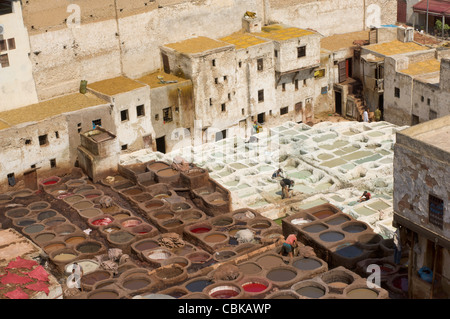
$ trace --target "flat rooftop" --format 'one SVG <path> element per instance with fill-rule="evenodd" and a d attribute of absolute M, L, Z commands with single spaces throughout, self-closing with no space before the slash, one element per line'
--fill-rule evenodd
<path fill-rule="evenodd" d="M 369 40 L 369 31 L 359 31 L 357 32 L 353 32 L 341 34 L 336 34 L 331 36 L 325 37 L 321 39 L 321 48 L 331 51 L 337 51 L 342 49 L 352 47 L 356 45 L 352 43 L 356 40 Z"/>
<path fill-rule="evenodd" d="M 412 76 L 422 75 L 437 72 L 441 71 L 440 70 L 440 62 L 436 59 L 429 59 L 427 60 L 409 64 L 407 69 L 400 70 L 398 71 Z"/>
<path fill-rule="evenodd" d="M 189 79 L 185 79 L 172 74 L 165 73 L 164 71 L 158 70 L 158 71 L 148 74 L 136 80 L 138 81 L 146 84 L 150 86 L 150 88 L 155 88 L 170 85 L 174 83 L 163 83 L 159 80 L 161 79 L 164 81 L 177 81 L 177 83 L 181 83 L 183 82 L 190 81 Z"/>
<path fill-rule="evenodd" d="M 240 32 L 236 32 L 226 37 L 219 39 L 222 41 L 235 45 L 236 49 L 244 49 L 257 44 L 265 43 L 268 42 L 260 38 L 253 36 L 252 34 Z"/>
<path fill-rule="evenodd" d="M 119 76 L 119 77 L 108 79 L 90 84 L 88 84 L 88 88 L 93 90 L 110 96 L 134 90 L 146 86 L 143 84 L 123 76 Z"/>
<path fill-rule="evenodd" d="M 280 24 L 271 25 L 262 27 L 262 32 L 253 33 L 258 36 L 276 41 L 283 41 L 295 38 L 298 38 L 316 33 L 313 31 L 302 29 L 295 27 L 288 26 Z"/>
<path fill-rule="evenodd" d="M 216 40 L 207 37 L 199 36 L 201 37 L 192 38 L 184 40 L 179 42 L 167 44 L 163 45 L 166 47 L 171 48 L 181 53 L 189 54 L 198 53 L 219 48 L 230 46 L 230 44 L 228 43 Z"/>
<path fill-rule="evenodd" d="M 373 44 L 365 47 L 367 49 L 385 56 L 391 56 L 406 53 L 414 52 L 419 51 L 428 50 L 428 47 L 417 44 L 413 42 L 403 42 L 396 40 L 392 41 L 378 44 Z"/>
<path fill-rule="evenodd" d="M 85 94 L 78 93 L 67 95 L 49 100 L 27 106 L 12 110 L 0 112 L 0 129 L 3 129 L 20 124 L 30 122 L 38 122 L 43 120 L 60 114 L 74 111 L 98 105 L 102 105 L 108 102 L 89 92 Z"/>

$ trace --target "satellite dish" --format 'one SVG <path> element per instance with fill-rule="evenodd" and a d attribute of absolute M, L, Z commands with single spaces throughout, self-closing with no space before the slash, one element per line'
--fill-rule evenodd
<path fill-rule="evenodd" d="M 5 29 L 3 24 L 2 26 L 0 23 L 0 34 L 1 36 L 4 32 Z"/>

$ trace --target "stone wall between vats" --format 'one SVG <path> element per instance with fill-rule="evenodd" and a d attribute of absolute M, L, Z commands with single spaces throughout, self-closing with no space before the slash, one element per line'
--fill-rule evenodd
<path fill-rule="evenodd" d="M 72 19 L 73 10 L 68 12 L 68 3 L 62 0 L 50 2 L 40 0 L 22 4 L 25 25 L 30 33 L 31 52 L 39 52 L 30 56 L 39 99 L 45 99 L 68 92 L 76 91 L 80 78 L 93 82 L 123 74 L 132 77 L 137 77 L 160 68 L 159 45 L 179 41 L 188 37 L 201 36 L 220 37 L 242 29 L 242 16 L 247 10 L 255 12 L 263 18 L 264 23 L 281 22 L 303 28 L 311 28 L 327 35 L 361 30 L 373 14 L 381 13 L 381 24 L 396 23 L 396 5 L 392 1 L 380 0 L 366 1 L 366 10 L 360 0 L 306 1 L 282 1 L 283 5 L 275 1 L 262 0 L 194 1 L 156 1 L 146 2 L 142 0 L 122 1 L 103 0 L 93 3 L 87 0 L 77 1 L 76 5 L 80 7 L 81 23 L 80 27 L 67 28 L 67 21 Z M 368 8 L 372 4 L 376 4 L 378 8 Z"/>

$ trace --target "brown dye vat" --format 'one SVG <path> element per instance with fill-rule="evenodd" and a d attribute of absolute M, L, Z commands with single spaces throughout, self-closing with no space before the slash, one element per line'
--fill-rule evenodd
<path fill-rule="evenodd" d="M 169 165 L 163 162 L 153 162 L 155 163 L 151 163 L 147 164 L 147 169 L 150 171 L 156 172 L 162 169 L 169 168 Z"/>
<path fill-rule="evenodd" d="M 216 218 L 210 222 L 212 223 L 211 224 L 215 226 L 228 226 L 233 224 L 234 222 L 232 218 L 227 216 L 223 217 L 220 217 Z"/>
<path fill-rule="evenodd" d="M 137 201 L 135 202 L 142 203 L 150 200 L 154 197 L 148 193 L 144 193 L 134 196 L 132 196 L 132 200 Z"/>
<path fill-rule="evenodd" d="M 98 290 L 103 289 L 110 286 L 114 286 L 116 284 L 117 280 L 115 279 L 107 279 L 98 282 L 94 284 L 93 289 L 94 290 Z M 109 287 L 112 288 L 114 287 Z"/>
<path fill-rule="evenodd" d="M 95 186 L 91 185 L 83 185 L 85 186 L 81 186 L 73 190 L 74 194 L 80 194 L 87 191 L 94 190 L 95 190 Z"/>
<path fill-rule="evenodd" d="M 64 265 L 74 260 L 78 257 L 77 253 L 72 249 L 68 248 L 64 248 L 62 249 L 53 251 L 50 255 L 50 259 L 54 261 L 58 266 Z"/>
<path fill-rule="evenodd" d="M 228 231 L 229 236 L 234 237 L 235 237 L 235 234 L 239 231 L 244 229 L 246 228 L 235 228 Z"/>
<path fill-rule="evenodd" d="M 155 275 L 159 278 L 164 280 L 173 279 L 173 278 L 181 276 L 184 272 L 182 267 L 178 265 L 179 266 L 175 265 L 174 266 L 165 268 L 161 268 L 156 270 Z"/>
<path fill-rule="evenodd" d="M 122 210 L 123 209 L 116 205 L 113 205 L 109 207 L 103 207 L 100 205 L 96 205 L 95 207 L 99 209 L 104 213 L 102 214 L 109 215 L 115 213 L 116 213 Z"/>
<path fill-rule="evenodd" d="M 48 254 L 54 251 L 62 249 L 67 247 L 65 243 L 63 242 L 58 242 L 56 243 L 52 243 L 43 247 L 44 251 L 48 252 L 46 253 Z"/>
<path fill-rule="evenodd" d="M 6 217 L 13 218 L 20 218 L 24 217 L 30 213 L 30 210 L 26 208 L 14 208 L 16 209 L 11 209 L 9 210 L 5 213 Z"/>
<path fill-rule="evenodd" d="M 284 262 L 282 257 L 275 255 L 267 255 L 260 257 L 255 261 L 264 268 L 268 269 L 277 266 L 284 265 Z"/>
<path fill-rule="evenodd" d="M 181 220 L 177 219 L 170 219 L 172 220 L 168 220 L 161 223 L 163 227 L 168 228 L 175 228 L 180 226 L 184 223 Z"/>
<path fill-rule="evenodd" d="M 144 239 L 133 244 L 132 247 L 135 252 L 139 253 L 143 251 L 159 247 L 159 245 L 157 241 L 150 239 Z"/>
<path fill-rule="evenodd" d="M 249 275 L 256 274 L 262 271 L 262 267 L 257 264 L 258 263 L 252 262 L 244 262 L 246 263 L 239 264 L 238 267 L 243 274 Z"/>
<path fill-rule="evenodd" d="M 173 253 L 179 256 L 184 256 L 188 254 L 196 251 L 196 248 L 190 244 L 186 243 L 184 247 L 177 248 L 173 250 Z"/>
<path fill-rule="evenodd" d="M 79 212 L 79 215 L 84 218 L 89 219 L 102 215 L 104 213 L 100 210 L 95 208 L 90 208 L 92 209 L 84 209 Z"/>
<path fill-rule="evenodd" d="M 52 240 L 56 237 L 56 234 L 52 233 L 43 233 L 39 234 L 34 237 L 34 241 L 40 244 L 51 241 Z"/>
<path fill-rule="evenodd" d="M 142 189 L 141 189 L 137 187 L 134 188 L 126 189 L 122 191 L 122 194 L 129 196 L 137 195 L 143 193 Z"/>
<path fill-rule="evenodd" d="M 187 254 L 186 257 L 188 259 L 194 264 L 202 264 L 207 262 L 211 259 L 211 255 L 206 252 L 202 252 L 198 251 L 200 252 L 195 252 Z"/>
<path fill-rule="evenodd" d="M 236 256 L 236 252 L 235 252 L 231 250 L 225 250 L 223 251 L 219 251 L 213 254 L 215 260 L 220 262 L 223 261 L 227 260 Z"/>
<path fill-rule="evenodd" d="M 91 293 L 87 295 L 87 299 L 119 299 L 120 296 L 118 292 L 114 290 L 106 289 L 102 289 L 100 290 L 96 290 Z"/>
<path fill-rule="evenodd" d="M 132 228 L 131 231 L 132 232 L 137 235 L 144 235 L 149 233 L 153 231 L 154 229 L 153 227 L 148 224 L 142 224 Z"/>
<path fill-rule="evenodd" d="M 32 211 L 37 211 L 49 208 L 50 206 L 51 205 L 47 202 L 43 201 L 39 202 L 36 202 L 28 205 L 28 208 Z"/>
<path fill-rule="evenodd" d="M 170 212 L 162 211 L 164 212 L 158 212 L 153 214 L 154 217 L 159 220 L 163 220 L 172 218 L 176 215 L 174 213 Z"/>
<path fill-rule="evenodd" d="M 175 256 L 177 257 L 172 257 L 164 261 L 163 264 L 164 266 L 169 265 L 176 265 L 182 268 L 186 268 L 190 266 L 191 265 L 190 261 L 186 258 L 181 256 Z"/>
<path fill-rule="evenodd" d="M 254 229 L 259 230 L 266 229 L 272 226 L 270 222 L 269 221 L 261 220 L 256 220 L 249 223 L 249 226 Z"/>
<path fill-rule="evenodd" d="M 199 211 L 192 211 L 190 212 L 182 213 L 181 218 L 185 223 L 191 223 L 196 222 L 201 219 L 205 216 L 203 212 Z"/>
<path fill-rule="evenodd" d="M 54 232 L 58 235 L 63 236 L 68 235 L 73 233 L 77 230 L 76 227 L 70 224 L 62 224 L 55 227 Z"/>
<path fill-rule="evenodd" d="M 33 195 L 33 191 L 28 189 L 24 189 L 13 193 L 10 195 L 14 198 L 22 198 L 27 197 Z"/>
<path fill-rule="evenodd" d="M 120 191 L 134 186 L 136 185 L 130 181 L 128 181 L 121 184 L 117 185 L 112 188 L 117 192 L 121 192 Z"/>
<path fill-rule="evenodd" d="M 131 277 L 124 280 L 122 284 L 122 287 L 126 289 L 134 291 L 143 289 L 150 285 L 151 284 L 151 280 L 150 279 L 143 276 L 131 276 Z"/>
<path fill-rule="evenodd" d="M 68 187 L 72 187 L 74 188 L 79 187 L 86 184 L 86 181 L 81 179 L 72 179 L 74 180 L 70 180 L 65 183 Z"/>
<path fill-rule="evenodd" d="M 374 290 L 367 288 L 358 288 L 350 290 L 346 294 L 347 298 L 352 299 L 376 299 L 378 296 L 378 292 L 377 292 Z"/>
<path fill-rule="evenodd" d="M 123 211 L 122 212 L 115 214 L 112 215 L 112 217 L 116 220 L 123 220 L 123 219 L 131 217 L 131 213 Z"/>
<path fill-rule="evenodd" d="M 229 238 L 225 235 L 221 233 L 215 233 L 205 236 L 204 241 L 208 243 L 217 243 L 222 242 L 228 239 Z"/>
<path fill-rule="evenodd" d="M 43 220 L 51 218 L 57 215 L 57 212 L 52 210 L 48 210 L 38 213 L 37 218 L 39 221 L 43 221 Z"/>
<path fill-rule="evenodd" d="M 315 225 L 311 225 L 303 227 L 302 229 L 307 232 L 313 233 L 317 233 L 322 231 L 328 229 L 328 227 L 322 224 L 313 224 Z"/>
<path fill-rule="evenodd" d="M 192 206 L 190 204 L 186 203 L 176 203 L 171 205 L 171 209 L 176 212 L 184 211 L 192 209 Z"/>
<path fill-rule="evenodd" d="M 93 285 L 100 281 L 107 280 L 105 279 L 110 279 L 112 276 L 110 272 L 103 270 L 97 270 L 93 272 L 85 275 L 81 277 L 81 283 L 85 289 L 90 290 Z"/>
<path fill-rule="evenodd" d="M 114 243 L 124 244 L 125 243 L 131 242 L 135 237 L 131 234 L 125 231 L 116 231 L 118 232 L 114 232 L 108 235 L 109 240 Z"/>
<path fill-rule="evenodd" d="M 82 236 L 70 236 L 65 239 L 65 243 L 69 245 L 75 245 L 82 242 L 86 240 L 86 238 Z"/>
<path fill-rule="evenodd" d="M 152 210 L 160 208 L 164 206 L 164 202 L 163 202 L 159 200 L 152 200 L 144 204 L 145 209 L 150 210 Z"/>
<path fill-rule="evenodd" d="M 309 298 L 319 298 L 325 295 L 325 289 L 317 286 L 304 286 L 306 287 L 297 288 L 299 289 L 295 290 L 299 295 Z"/>
<path fill-rule="evenodd" d="M 73 208 L 77 210 L 81 210 L 93 207 L 94 205 L 91 201 L 85 200 L 87 201 L 81 201 L 76 203 L 72 205 Z"/>
<path fill-rule="evenodd" d="M 171 177 L 176 175 L 180 173 L 178 171 L 171 168 L 166 168 L 164 169 L 158 170 L 156 174 L 159 176 L 164 177 Z"/>
<path fill-rule="evenodd" d="M 12 200 L 13 199 L 12 196 L 11 196 L 7 194 L 0 194 L 0 204 L 3 204 L 8 202 Z"/>
<path fill-rule="evenodd" d="M 324 210 L 322 211 L 321 211 L 311 214 L 315 217 L 319 219 L 323 219 L 331 216 L 335 214 L 336 213 L 330 210 Z"/>

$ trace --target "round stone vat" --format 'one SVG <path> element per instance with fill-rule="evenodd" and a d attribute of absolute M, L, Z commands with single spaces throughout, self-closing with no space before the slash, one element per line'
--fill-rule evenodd
<path fill-rule="evenodd" d="M 152 264 L 158 266 L 158 267 L 162 265 L 162 263 L 174 255 L 168 250 L 163 248 L 152 248 L 154 249 L 146 250 L 142 251 L 142 254 L 143 258 Z"/>
<path fill-rule="evenodd" d="M 28 205 L 27 208 L 31 211 L 38 211 L 42 210 L 47 209 L 50 207 L 50 203 L 49 203 L 45 201 L 38 201 L 40 202 L 35 202 Z"/>
<path fill-rule="evenodd" d="M 199 210 L 191 210 L 193 211 L 182 212 L 179 216 L 182 221 L 186 224 L 190 224 L 198 222 L 206 218 L 206 214 L 203 212 Z"/>
<path fill-rule="evenodd" d="M 178 218 L 172 218 L 174 219 L 165 220 L 160 222 L 160 225 L 170 231 L 176 232 L 176 229 L 182 227 L 183 225 L 183 221 Z"/>
<path fill-rule="evenodd" d="M 129 253 L 130 251 L 130 245 L 134 242 L 136 238 L 134 235 L 127 231 L 123 230 L 119 230 L 119 231 L 112 232 L 107 235 L 107 239 L 114 247 L 119 248 L 125 253 Z"/>
<path fill-rule="evenodd" d="M 10 202 L 13 198 L 11 195 L 7 194 L 0 194 L 0 205 L 3 204 Z"/>
<path fill-rule="evenodd" d="M 91 208 L 95 205 L 94 204 L 92 201 L 88 200 L 83 200 L 73 204 L 72 207 L 78 211 L 86 209 Z"/>
<path fill-rule="evenodd" d="M 389 239 L 384 239 L 380 242 L 379 246 L 382 251 L 384 256 L 388 256 L 393 255 L 395 250 L 395 246 L 393 240 L 393 238 L 387 238 Z"/>
<path fill-rule="evenodd" d="M 163 200 L 155 199 L 153 199 L 149 201 L 142 204 L 141 204 L 143 209 L 149 211 L 154 211 L 154 210 L 163 208 L 165 206 L 165 202 L 161 201 Z"/>
<path fill-rule="evenodd" d="M 94 217 L 88 220 L 88 223 L 92 228 L 97 229 L 100 227 L 104 226 L 108 226 L 110 224 L 114 222 L 114 218 L 110 215 L 106 214 L 102 214 L 104 215 Z"/>
<path fill-rule="evenodd" d="M 322 210 L 311 214 L 315 217 L 319 219 L 324 219 L 332 216 L 336 214 L 336 212 L 334 212 L 331 210 Z"/>
<path fill-rule="evenodd" d="M 367 225 L 365 223 L 357 221 L 351 221 L 353 222 L 348 222 L 344 224 L 341 225 L 343 231 L 350 233 L 359 233 L 364 231 L 367 229 Z"/>
<path fill-rule="evenodd" d="M 125 228 L 132 228 L 142 224 L 143 222 L 143 220 L 137 217 L 128 217 L 130 218 L 125 218 L 120 221 L 120 225 Z"/>
<path fill-rule="evenodd" d="M 10 210 L 6 211 L 5 216 L 11 219 L 18 218 L 22 218 L 26 216 L 30 213 L 30 210 L 28 208 L 20 207 L 21 208 L 17 208 L 9 209 Z"/>
<path fill-rule="evenodd" d="M 137 236 L 148 236 L 152 235 L 152 231 L 153 233 L 155 229 L 150 225 L 146 223 L 143 223 L 130 229 L 130 232 Z"/>
<path fill-rule="evenodd" d="M 175 214 L 175 213 L 168 211 L 160 211 L 152 213 L 152 216 L 158 221 L 160 221 L 174 218 Z"/>
<path fill-rule="evenodd" d="M 33 191 L 29 189 L 24 189 L 11 193 L 11 196 L 14 198 L 23 198 L 28 197 L 32 195 L 33 195 Z"/>
<path fill-rule="evenodd" d="M 187 272 L 185 268 L 177 264 L 171 264 L 170 266 L 166 266 L 158 268 L 155 272 L 155 276 L 159 279 L 164 281 L 165 284 L 170 285 L 180 282 L 186 279 L 188 276 Z"/>
<path fill-rule="evenodd" d="M 65 183 L 66 186 L 70 188 L 76 188 L 86 184 L 86 180 L 82 179 L 71 179 Z"/>
<path fill-rule="evenodd" d="M 45 243 L 49 242 L 56 238 L 56 234 L 53 232 L 42 232 L 33 236 L 34 239 L 32 239 L 42 247 Z"/>
<path fill-rule="evenodd" d="M 74 246 L 86 240 L 86 234 L 79 232 L 81 233 L 70 234 L 72 235 L 65 236 L 64 241 L 67 245 Z"/>
<path fill-rule="evenodd" d="M 162 264 L 163 266 L 172 265 L 177 265 L 183 268 L 189 268 L 191 264 L 190 260 L 185 257 L 181 256 L 173 256 L 175 257 L 171 257 L 163 261 Z"/>
<path fill-rule="evenodd" d="M 114 223 L 107 226 L 103 226 L 105 227 L 100 228 L 100 232 L 105 235 L 107 236 L 107 235 L 121 230 L 121 228 L 115 224 Z"/>
<path fill-rule="evenodd" d="M 176 299 L 182 298 L 188 294 L 189 293 L 185 288 L 181 287 L 178 287 L 174 286 L 176 287 L 171 287 L 158 292 L 165 295 L 167 295 Z"/>
<path fill-rule="evenodd" d="M 111 215 L 115 220 L 120 221 L 124 219 L 128 218 L 132 216 L 131 212 L 124 210 L 122 210 L 116 213 L 112 213 Z"/>
<path fill-rule="evenodd" d="M 170 168 L 164 168 L 166 169 L 161 169 L 159 170 L 155 173 L 157 181 L 160 183 L 171 183 L 176 182 L 179 180 L 180 176 L 180 172 L 174 169 Z"/>
<path fill-rule="evenodd" d="M 60 224 L 53 229 L 54 232 L 59 236 L 63 236 L 71 234 L 76 232 L 77 230 L 77 229 L 73 224 L 67 223 L 62 223 L 64 224 Z"/>
<path fill-rule="evenodd" d="M 184 243 L 186 244 L 182 247 L 179 247 L 172 250 L 174 254 L 178 255 L 179 256 L 185 256 L 190 253 L 193 252 L 197 251 L 197 248 L 191 244 L 187 243 Z"/>
<path fill-rule="evenodd" d="M 242 221 L 246 221 L 252 219 L 256 217 L 256 214 L 253 212 L 249 210 L 245 209 L 246 210 L 241 210 L 237 211 L 232 215 L 235 220 Z"/>
<path fill-rule="evenodd" d="M 94 284 L 92 289 L 93 291 L 96 290 L 108 288 L 111 289 L 116 289 L 117 285 L 117 279 L 113 278 L 112 279 L 108 279 L 99 281 Z"/>
<path fill-rule="evenodd" d="M 211 297 L 213 299 L 237 299 L 241 298 L 243 294 L 243 290 L 239 285 L 232 283 L 217 283 L 215 284 L 209 285 L 209 286 L 205 288 L 205 293 Z"/>
<path fill-rule="evenodd" d="M 57 211 L 53 210 L 46 210 L 39 212 L 37 215 L 37 220 L 42 221 L 46 220 L 47 219 L 55 217 L 58 213 Z"/>
<path fill-rule="evenodd" d="M 113 275 L 112 273 L 106 270 L 99 269 L 97 270 L 92 272 L 81 277 L 81 282 L 82 288 L 86 291 L 91 291 L 96 283 L 105 280 L 110 279 L 114 276 Z"/>
<path fill-rule="evenodd" d="M 85 184 L 87 185 L 82 185 L 74 189 L 73 192 L 75 194 L 81 194 L 81 193 L 96 189 L 95 186 L 91 185 L 89 185 Z"/>
<path fill-rule="evenodd" d="M 297 283 L 293 285 L 291 289 L 301 296 L 311 299 L 315 299 L 323 297 L 324 295 L 328 293 L 328 290 L 326 286 L 316 281 L 312 280 L 306 280 Z"/>
<path fill-rule="evenodd" d="M 322 267 L 324 262 L 317 258 L 317 259 L 313 257 L 309 258 L 301 257 L 294 257 L 294 259 L 292 263 L 292 266 L 300 270 L 301 271 L 309 271 L 316 270 Z"/>
<path fill-rule="evenodd" d="M 214 245 L 226 242 L 229 240 L 228 236 L 223 233 L 219 232 L 211 232 L 204 236 L 203 241 L 208 244 L 210 245 Z"/>
<path fill-rule="evenodd" d="M 192 293 L 188 293 L 185 295 L 179 298 L 180 299 L 212 299 L 209 296 L 201 292 L 196 292 Z"/>
<path fill-rule="evenodd" d="M 61 241 L 53 241 L 46 244 L 41 245 L 41 246 L 46 253 L 49 254 L 54 251 L 60 250 L 66 248 L 67 248 L 67 246 L 65 242 Z"/>
<path fill-rule="evenodd" d="M 360 256 L 364 253 L 363 249 L 356 244 L 352 244 L 347 243 L 337 246 L 334 252 L 338 255 L 349 259 L 356 258 Z"/>
<path fill-rule="evenodd" d="M 367 287 L 361 287 L 355 288 L 351 287 L 347 287 L 344 291 L 344 295 L 349 299 L 378 299 L 379 293 L 379 292 L 373 289 L 371 289 Z"/>
<path fill-rule="evenodd" d="M 184 285 L 184 287 L 190 292 L 201 292 L 207 287 L 213 284 L 213 281 L 212 281 L 205 276 L 201 276 L 188 280 Z"/>
<path fill-rule="evenodd" d="M 192 264 L 204 264 L 208 262 L 212 259 L 212 256 L 208 253 L 205 251 L 197 251 L 190 253 L 185 256 Z"/>
<path fill-rule="evenodd" d="M 347 270 L 343 269 L 337 269 L 335 268 L 321 275 L 320 277 L 325 284 L 327 284 L 330 293 L 342 294 L 345 288 L 350 285 L 355 281 L 355 277 L 348 272 Z"/>
<path fill-rule="evenodd" d="M 25 227 L 33 224 L 37 222 L 36 219 L 31 218 L 27 217 L 23 218 L 13 220 L 13 224 L 18 227 Z"/>
<path fill-rule="evenodd" d="M 120 299 L 121 297 L 120 293 L 117 290 L 108 288 L 105 288 L 101 289 L 97 289 L 88 293 L 87 295 L 87 299 Z"/>
<path fill-rule="evenodd" d="M 97 217 L 103 215 L 103 213 L 100 209 L 94 208 L 87 208 L 89 209 L 84 209 L 79 211 L 79 215 L 86 220 Z"/>
<path fill-rule="evenodd" d="M 218 262 L 222 262 L 230 259 L 236 256 L 237 254 L 235 251 L 231 250 L 220 250 L 222 251 L 218 251 L 213 254 L 213 258 Z"/>
<path fill-rule="evenodd" d="M 45 227 L 44 225 L 39 223 L 35 223 L 35 224 L 30 225 L 23 228 L 22 232 L 26 234 L 30 235 L 34 234 L 39 233 L 45 229 Z"/>
<path fill-rule="evenodd" d="M 93 240 L 87 240 L 81 243 L 80 243 L 75 246 L 75 250 L 79 252 L 79 254 L 94 255 L 99 255 L 102 251 L 106 250 L 100 242 Z"/>
<path fill-rule="evenodd" d="M 78 254 L 77 253 L 74 249 L 68 248 L 64 248 L 62 249 L 56 250 L 52 252 L 49 256 L 50 258 L 60 270 L 64 270 L 65 265 L 69 263 L 70 262 L 72 262 L 78 258 Z"/>
<path fill-rule="evenodd" d="M 300 299 L 300 296 L 293 291 L 291 290 L 280 290 L 272 293 L 265 297 L 265 299 Z"/>
<path fill-rule="evenodd" d="M 320 240 L 321 240 L 328 243 L 337 242 L 342 240 L 346 237 L 345 236 L 343 233 L 335 231 L 324 231 L 326 232 L 322 232 L 319 236 Z"/>
<path fill-rule="evenodd" d="M 125 189 L 121 191 L 122 194 L 129 197 L 141 194 L 143 193 L 143 191 L 140 187 L 136 186 L 134 187 L 130 187 L 132 188 Z"/>
<path fill-rule="evenodd" d="M 212 230 L 212 226 L 208 223 L 199 223 L 201 224 L 196 224 L 192 226 L 188 229 L 191 233 L 196 234 L 203 234 L 211 231 Z"/>
<path fill-rule="evenodd" d="M 146 291 L 148 291 L 151 287 L 152 282 L 150 278 L 149 277 L 142 274 L 138 274 L 136 275 L 132 275 L 124 279 L 119 281 L 120 285 L 126 290 L 131 291 L 135 293 L 137 292 L 140 293 Z"/>
<path fill-rule="evenodd" d="M 295 268 L 291 266 L 276 266 L 269 270 L 266 274 L 266 278 L 274 283 L 278 287 L 283 289 L 288 287 L 292 285 L 296 280 L 296 278 L 298 274 L 298 270 Z"/>
<path fill-rule="evenodd" d="M 156 248 L 160 247 L 159 246 L 158 241 L 157 241 L 153 239 L 143 239 L 133 243 L 131 246 L 132 252 L 134 252 L 137 256 L 141 256 L 141 253 L 144 251 Z"/>
<path fill-rule="evenodd" d="M 39 184 L 44 187 L 51 186 L 52 186 L 59 183 L 61 180 L 62 179 L 57 176 L 51 176 L 53 177 L 46 178 L 39 181 Z"/>
<path fill-rule="evenodd" d="M 133 196 L 131 196 L 131 200 L 132 200 L 138 203 L 143 203 L 148 201 L 152 199 L 153 199 L 153 197 L 150 193 L 144 192 L 141 193 Z"/>
<path fill-rule="evenodd" d="M 262 255 L 264 256 L 259 257 L 256 259 L 256 263 L 265 269 L 270 269 L 277 266 L 284 265 L 284 260 L 281 256 L 274 253 L 269 253 L 267 254 Z"/>
<path fill-rule="evenodd" d="M 272 223 L 270 221 L 262 219 L 255 219 L 249 222 L 248 223 L 249 226 L 256 231 L 261 230 L 263 230 L 271 227 L 272 225 Z"/>
<path fill-rule="evenodd" d="M 252 275 L 259 274 L 263 269 L 260 265 L 255 262 L 250 262 L 252 261 L 248 262 L 245 262 L 241 264 L 238 264 L 237 266 L 241 272 L 245 275 Z"/>
<path fill-rule="evenodd" d="M 82 259 L 75 262 L 82 267 L 84 276 L 85 275 L 91 273 L 99 269 L 101 264 L 97 261 L 93 259 Z M 72 270 L 74 265 L 74 263 L 70 263 L 65 266 L 65 271 L 66 275 L 68 275 L 72 274 Z M 102 287 L 98 287 L 99 289 Z"/>
<path fill-rule="evenodd" d="M 253 277 L 244 277 L 239 283 L 239 284 L 242 288 L 244 292 L 244 298 L 259 298 L 263 297 L 266 293 L 272 289 L 272 283 L 266 279 L 261 277 L 255 277 L 251 276 Z"/>
<path fill-rule="evenodd" d="M 62 224 L 67 222 L 66 218 L 62 216 L 56 216 L 54 217 L 53 217 L 46 219 L 42 221 L 45 226 L 48 227 L 55 227 Z"/>
<path fill-rule="evenodd" d="M 328 226 L 325 225 L 321 223 L 314 223 L 316 224 L 308 225 L 307 225 L 303 227 L 302 228 L 303 231 L 311 233 L 318 233 L 328 229 Z"/>
<path fill-rule="evenodd" d="M 224 227 L 230 226 L 234 224 L 234 221 L 232 217 L 228 216 L 219 216 L 214 218 L 210 221 L 213 226 Z"/>
<path fill-rule="evenodd" d="M 89 200 L 93 200 L 97 198 L 99 198 L 105 194 L 100 190 L 96 189 L 91 189 L 93 190 L 86 190 L 79 193 L 79 194 L 84 196 L 85 198 Z"/>
<path fill-rule="evenodd" d="M 170 166 L 170 165 L 164 162 L 160 161 L 157 161 L 147 164 L 147 170 L 155 173 L 160 170 L 162 169 L 169 168 Z"/>
<path fill-rule="evenodd" d="M 175 203 L 171 205 L 171 210 L 175 212 L 181 212 L 191 210 L 193 208 L 189 203 L 185 202 L 178 202 L 180 203 Z"/>
<path fill-rule="evenodd" d="M 79 194 L 75 194 L 73 195 L 67 196 L 62 199 L 68 204 L 71 205 L 80 201 L 85 200 L 85 197 Z"/>
<path fill-rule="evenodd" d="M 337 216 L 329 219 L 329 220 L 326 221 L 326 224 L 331 225 L 339 225 L 343 223 L 347 222 L 351 220 L 350 217 L 346 216 L 342 214 L 337 214 Z"/>

